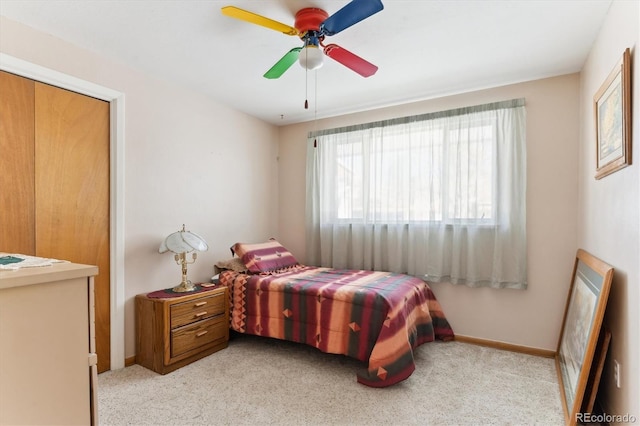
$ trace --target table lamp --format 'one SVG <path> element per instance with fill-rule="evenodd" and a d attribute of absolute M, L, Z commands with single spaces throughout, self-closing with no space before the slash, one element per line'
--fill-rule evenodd
<path fill-rule="evenodd" d="M 197 288 L 191 281 L 187 279 L 187 264 L 194 263 L 197 257 L 197 253 L 192 253 L 192 261 L 187 260 L 186 254 L 195 251 L 204 251 L 208 250 L 208 246 L 204 239 L 192 232 L 185 230 L 185 225 L 183 224 L 182 229 L 167 236 L 161 244 L 159 250 L 160 254 L 169 251 L 175 253 L 174 258 L 177 264 L 181 266 L 182 274 L 182 282 L 171 290 L 177 292 L 186 292 L 193 291 Z"/>

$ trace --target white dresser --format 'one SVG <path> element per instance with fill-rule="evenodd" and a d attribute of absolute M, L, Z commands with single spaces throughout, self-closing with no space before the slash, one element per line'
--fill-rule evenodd
<path fill-rule="evenodd" d="M 0 425 L 41 424 L 87 425 L 97 423 L 97 358 L 95 354 L 94 291 L 93 277 L 98 274 L 98 267 L 71 263 L 56 263 L 51 266 L 25 268 L 15 271 L 0 270 Z"/>

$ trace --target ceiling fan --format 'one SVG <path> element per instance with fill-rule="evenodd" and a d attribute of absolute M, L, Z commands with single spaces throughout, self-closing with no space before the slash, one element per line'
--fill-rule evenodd
<path fill-rule="evenodd" d="M 303 67 L 309 70 L 317 69 L 322 66 L 324 54 L 364 77 L 369 77 L 377 72 L 378 67 L 371 63 L 336 44 L 323 44 L 325 37 L 334 35 L 382 10 L 384 6 L 380 0 L 353 0 L 330 16 L 322 9 L 310 7 L 301 9 L 296 13 L 294 27 L 248 11 L 232 6 L 223 7 L 221 11 L 224 15 L 275 30 L 291 36 L 298 36 L 303 42 L 303 46 L 293 48 L 282 57 L 275 65 L 264 74 L 264 78 L 275 79 L 281 77 L 297 59 Z"/>

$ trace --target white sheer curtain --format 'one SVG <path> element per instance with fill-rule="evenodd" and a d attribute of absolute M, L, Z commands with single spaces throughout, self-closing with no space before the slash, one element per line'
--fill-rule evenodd
<path fill-rule="evenodd" d="M 420 276 L 429 281 L 445 281 L 472 286 L 526 288 L 526 156 L 524 99 L 509 101 L 313 133 L 309 135 L 307 153 L 307 264 L 338 268 L 384 270 Z"/>

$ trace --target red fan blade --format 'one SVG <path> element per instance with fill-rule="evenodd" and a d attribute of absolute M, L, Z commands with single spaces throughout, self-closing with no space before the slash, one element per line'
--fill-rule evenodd
<path fill-rule="evenodd" d="M 324 53 L 328 56 L 350 69 L 364 77 L 369 77 L 376 73 L 379 68 L 375 65 L 374 65 L 362 58 L 335 44 L 330 44 L 324 47 Z"/>

